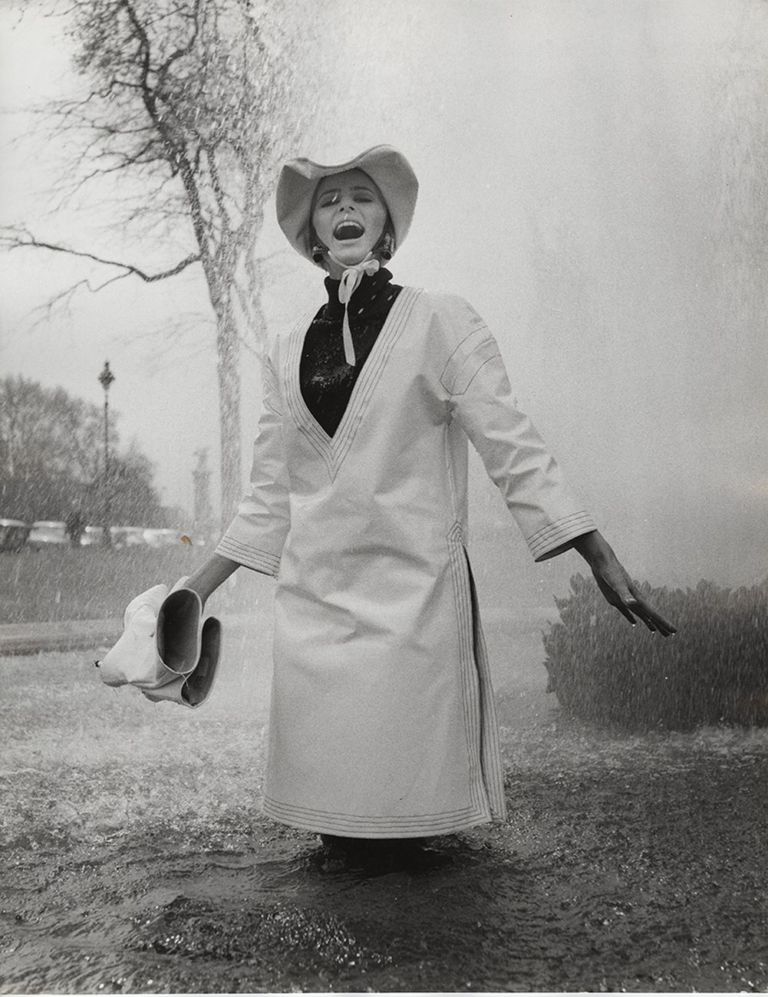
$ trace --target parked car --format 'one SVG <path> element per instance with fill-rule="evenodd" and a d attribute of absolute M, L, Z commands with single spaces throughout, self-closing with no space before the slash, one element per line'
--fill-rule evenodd
<path fill-rule="evenodd" d="M 6 518 L 0 520 L 0 552 L 16 552 L 21 550 L 25 545 L 32 526 L 21 520 Z"/>
<path fill-rule="evenodd" d="M 101 526 L 86 526 L 80 540 L 81 546 L 102 546 L 104 538 L 104 528 Z"/>
<path fill-rule="evenodd" d="M 144 529 L 140 527 L 120 526 L 112 526 L 110 530 L 111 541 L 113 546 L 118 549 L 128 548 L 138 546 L 142 546 L 145 544 L 144 533 Z"/>
<path fill-rule="evenodd" d="M 159 547 L 174 546 L 178 544 L 182 535 L 178 530 L 163 528 L 149 528 L 144 530 L 143 534 L 145 543 L 151 547 Z"/>
<path fill-rule="evenodd" d="M 57 546 L 62 546 L 70 543 L 64 521 L 36 521 L 32 526 L 27 539 L 27 545 L 37 550 Z"/>

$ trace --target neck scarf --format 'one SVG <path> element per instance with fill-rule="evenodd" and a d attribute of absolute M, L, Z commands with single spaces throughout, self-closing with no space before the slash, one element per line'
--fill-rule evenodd
<path fill-rule="evenodd" d="M 348 317 L 348 307 L 350 299 L 360 283 L 364 275 L 373 275 L 380 269 L 380 260 L 371 257 L 370 252 L 367 258 L 353 266 L 345 267 L 341 277 L 338 292 L 339 302 L 344 305 L 344 312 L 342 330 L 345 359 L 347 364 L 354 367 L 356 363 L 356 359 Z M 329 253 L 334 262 L 342 266 L 333 256 Z"/>

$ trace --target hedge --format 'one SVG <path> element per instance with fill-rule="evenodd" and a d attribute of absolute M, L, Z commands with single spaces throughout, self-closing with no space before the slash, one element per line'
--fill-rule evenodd
<path fill-rule="evenodd" d="M 730 590 L 702 580 L 695 589 L 682 590 L 652 589 L 647 583 L 639 586 L 645 597 L 679 629 L 675 636 L 664 639 L 639 624 L 633 629 L 616 610 L 605 602 L 594 581 L 577 574 L 571 580 L 571 596 L 554 599 L 561 617 L 543 635 L 550 690 L 555 692 L 564 712 L 582 719 L 636 730 L 656 727 L 681 730 L 711 724 L 768 725 L 768 585 Z"/>

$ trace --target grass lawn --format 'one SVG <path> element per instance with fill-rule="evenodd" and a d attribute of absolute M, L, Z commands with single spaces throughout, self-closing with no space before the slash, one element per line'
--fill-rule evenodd
<path fill-rule="evenodd" d="M 155 549 L 104 550 L 97 548 L 68 548 L 0 554 L 0 624 L 45 621 L 121 618 L 126 606 L 135 595 L 158 583 L 172 584 L 179 578 L 190 573 L 210 555 L 210 549 L 180 544 L 174 547 Z M 240 571 L 224 588 L 220 603 L 234 613 L 253 604 L 254 594 L 265 582 L 257 580 L 252 572 Z"/>

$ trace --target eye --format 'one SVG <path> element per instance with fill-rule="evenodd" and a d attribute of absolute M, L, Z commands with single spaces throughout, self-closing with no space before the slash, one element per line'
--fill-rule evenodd
<path fill-rule="evenodd" d="M 330 193 L 332 194 L 322 195 L 318 201 L 318 207 L 324 207 L 331 206 L 337 203 L 339 199 L 339 193 Z"/>

